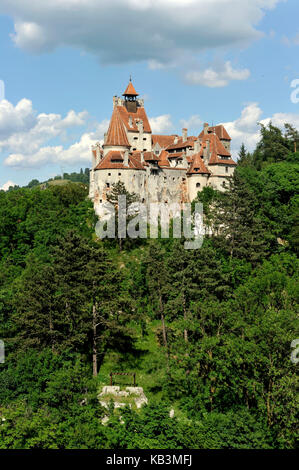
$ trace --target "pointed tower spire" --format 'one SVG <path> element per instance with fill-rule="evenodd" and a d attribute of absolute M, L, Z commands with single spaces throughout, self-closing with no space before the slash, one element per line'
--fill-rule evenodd
<path fill-rule="evenodd" d="M 130 80 L 128 85 L 124 93 L 123 92 L 123 96 L 128 97 L 136 97 L 140 95 L 136 92 L 136 91 L 132 83 L 131 77 L 130 75 Z"/>

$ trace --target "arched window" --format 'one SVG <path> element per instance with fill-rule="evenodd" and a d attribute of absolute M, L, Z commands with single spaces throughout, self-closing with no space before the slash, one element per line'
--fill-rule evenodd
<path fill-rule="evenodd" d="M 200 183 L 198 183 L 200 182 L 196 183 L 196 187 L 199 188 L 200 187 Z"/>

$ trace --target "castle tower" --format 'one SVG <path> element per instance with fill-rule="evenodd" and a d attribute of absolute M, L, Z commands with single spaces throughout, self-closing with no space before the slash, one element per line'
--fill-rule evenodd
<path fill-rule="evenodd" d="M 136 91 L 132 83 L 131 79 L 130 77 L 130 81 L 124 93 L 123 92 L 124 100 L 124 104 L 126 108 L 129 113 L 136 113 L 137 109 L 137 103 L 136 99 L 139 95 Z"/>

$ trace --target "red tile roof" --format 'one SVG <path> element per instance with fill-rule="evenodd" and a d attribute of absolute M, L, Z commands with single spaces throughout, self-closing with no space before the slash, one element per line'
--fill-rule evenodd
<path fill-rule="evenodd" d="M 130 81 L 124 93 L 123 92 L 123 96 L 129 95 L 130 96 L 138 96 L 138 94 L 135 89 L 131 81 Z"/>
<path fill-rule="evenodd" d="M 187 174 L 210 174 L 211 172 L 207 169 L 201 156 L 203 152 L 202 153 L 202 148 L 201 151 L 193 156 L 193 160 L 189 169 L 187 172 Z"/>
<path fill-rule="evenodd" d="M 153 147 L 157 142 L 162 149 L 168 147 L 168 146 L 173 144 L 176 137 L 179 137 L 176 135 L 158 135 L 152 134 L 152 141 Z"/>
<path fill-rule="evenodd" d="M 209 165 L 223 164 L 232 165 L 236 165 L 236 163 L 232 160 L 231 155 L 225 148 L 221 142 L 216 134 L 210 134 L 202 136 L 202 140 L 206 143 L 208 140 L 210 143 L 210 148 L 211 156 L 209 161 Z M 221 157 L 228 157 L 222 159 Z"/>
<path fill-rule="evenodd" d="M 214 131 L 219 138 L 220 139 L 228 140 L 230 141 L 231 139 L 228 133 L 224 127 L 223 125 L 218 125 L 210 128 Z"/>
<path fill-rule="evenodd" d="M 179 139 L 178 143 L 176 144 L 171 145 L 167 147 L 167 150 L 182 149 L 189 147 L 194 147 L 194 140 L 188 139 L 187 141 L 183 142 L 182 139 Z"/>
<path fill-rule="evenodd" d="M 172 153 L 168 153 L 168 158 L 182 158 L 183 154 L 183 152 L 176 152 Z"/>
<path fill-rule="evenodd" d="M 115 107 L 111 118 L 109 127 L 105 144 L 105 146 L 121 146 L 130 147 L 127 137 L 125 129 L 119 112 L 117 107 Z"/>
<path fill-rule="evenodd" d="M 218 125 L 216 126 L 212 126 L 208 128 L 208 132 L 213 133 L 215 133 L 218 137 L 219 139 L 228 140 L 230 141 L 231 139 L 229 135 L 223 125 Z M 201 138 L 202 138 L 204 134 L 204 130 L 202 130 L 198 137 Z"/>
<path fill-rule="evenodd" d="M 164 150 L 162 150 L 159 158 L 159 162 L 158 163 L 159 167 L 170 167 L 170 164 L 168 160 L 168 156 L 169 154 Z"/>
<path fill-rule="evenodd" d="M 144 167 L 140 160 L 140 154 L 139 157 L 135 154 L 129 156 L 129 165 L 127 166 L 124 165 L 124 151 L 109 151 L 104 158 L 100 161 L 95 170 L 108 169 L 132 169 L 143 170 Z"/>
<path fill-rule="evenodd" d="M 147 161 L 159 161 L 159 157 L 157 155 L 156 156 L 154 152 L 151 152 L 147 151 L 149 152 L 144 152 L 144 160 Z"/>
<path fill-rule="evenodd" d="M 137 109 L 136 113 L 128 112 L 126 108 L 123 106 L 117 106 L 117 109 L 124 125 L 128 131 L 133 131 L 138 132 L 137 122 L 135 121 L 142 120 L 143 122 L 143 126 L 144 132 L 149 133 L 151 133 L 151 128 L 145 111 L 144 107 L 137 107 Z M 129 125 L 129 121 L 131 117 L 132 122 L 132 126 Z"/>

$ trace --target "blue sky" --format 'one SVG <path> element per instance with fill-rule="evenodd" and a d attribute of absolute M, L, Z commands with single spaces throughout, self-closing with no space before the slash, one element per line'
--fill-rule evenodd
<path fill-rule="evenodd" d="M 291 93 L 299 89 L 299 5 L 297 0 L 103 0 L 54 0 L 45 3 L 25 0 L 0 0 L 0 78 L 5 86 L 5 97 L 0 102 L 0 187 L 6 188 L 9 181 L 22 186 L 35 177 L 42 181 L 63 171 L 72 171 L 90 166 L 90 145 L 102 139 L 112 113 L 112 95 L 122 94 L 132 73 L 134 87 L 145 99 L 145 105 L 154 133 L 181 133 L 181 128 L 187 126 L 189 134 L 198 135 L 204 122 L 224 123 L 232 137 L 233 155 L 237 154 L 240 144 L 244 141 L 250 150 L 258 140 L 258 121 L 267 122 L 271 119 L 277 126 L 289 121 L 299 129 L 299 102 L 291 98 Z M 298 80 L 298 84 L 291 88 L 293 80 Z"/>

